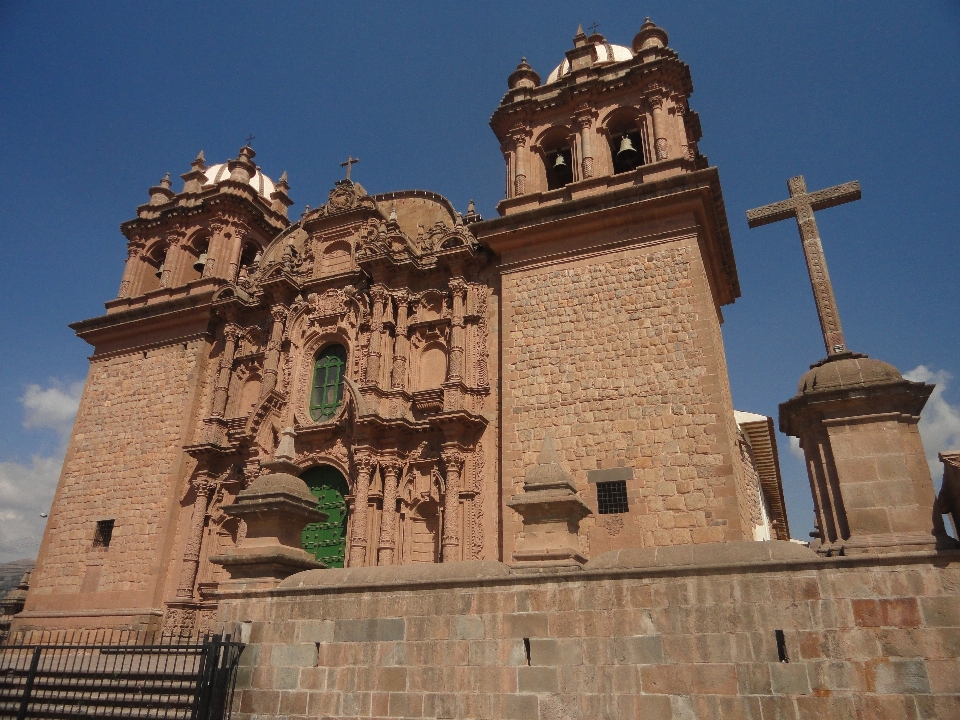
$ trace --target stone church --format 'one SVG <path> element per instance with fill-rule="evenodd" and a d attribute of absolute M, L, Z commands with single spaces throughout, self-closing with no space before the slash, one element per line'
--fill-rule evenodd
<path fill-rule="evenodd" d="M 578 29 L 572 46 L 545 80 L 522 60 L 490 122 L 505 160 L 505 197 L 488 220 L 428 190 L 401 190 L 372 195 L 347 175 L 295 220 L 286 175 L 271 181 L 246 145 L 233 160 L 208 166 L 201 151 L 177 189 L 164 177 L 122 229 L 129 253 L 118 294 L 103 315 L 71 326 L 95 350 L 27 602 L 13 628 L 155 628 L 185 635 L 229 625 L 250 644 L 237 707 L 242 716 L 407 717 L 725 717 L 789 705 L 795 717 L 851 709 L 864 718 L 863 694 L 920 711 L 914 691 L 932 708 L 957 708 L 960 574 L 915 427 L 932 386 L 905 381 L 893 367 L 833 344 L 781 410 L 781 428 L 802 439 L 819 522 L 812 548 L 790 542 L 772 418 L 734 410 L 721 334 L 722 308 L 741 296 L 718 170 L 699 152 L 700 118 L 690 106 L 692 77 L 661 29 L 647 19 L 628 47 Z M 887 626 L 916 630 L 893 651 L 876 636 Z"/>

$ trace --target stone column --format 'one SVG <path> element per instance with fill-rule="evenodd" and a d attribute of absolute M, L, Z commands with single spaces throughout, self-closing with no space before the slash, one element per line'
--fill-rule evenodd
<path fill-rule="evenodd" d="M 652 120 L 654 136 L 655 161 L 664 160 L 668 158 L 668 142 L 666 136 L 666 131 L 665 122 L 663 117 L 664 109 L 664 99 L 662 95 L 658 94 L 651 94 L 647 99 L 652 109 Z"/>
<path fill-rule="evenodd" d="M 513 186 L 514 196 L 520 196 L 525 194 L 526 190 L 526 167 L 525 148 L 527 140 L 527 134 L 525 130 L 521 129 L 517 129 L 511 135 L 514 147 L 514 173 Z"/>
<path fill-rule="evenodd" d="M 456 277 L 449 281 L 453 302 L 451 324 L 451 336 L 447 378 L 447 382 L 458 382 L 462 379 L 465 337 L 464 318 L 464 303 L 466 291 L 466 284 L 462 278 Z"/>
<path fill-rule="evenodd" d="M 394 351 L 393 365 L 391 373 L 391 385 L 393 389 L 404 389 L 406 384 L 407 365 L 409 350 L 409 341 L 407 331 L 409 299 L 409 293 L 404 289 L 395 294 L 397 305 L 396 340 Z"/>
<path fill-rule="evenodd" d="M 211 414 L 213 417 L 223 418 L 225 414 L 230 379 L 237 341 L 242 333 L 242 328 L 229 322 L 224 328 L 224 348 L 220 358 Z"/>
<path fill-rule="evenodd" d="M 230 234 L 225 231 L 226 224 L 218 222 L 213 222 L 210 224 L 211 236 L 208 242 L 207 256 L 207 260 L 202 273 L 203 278 L 217 277 L 218 257 L 224 254 L 226 250 L 228 238 L 224 236 Z"/>
<path fill-rule="evenodd" d="M 139 278 L 141 274 L 141 269 L 144 264 L 140 259 L 144 249 L 144 244 L 132 242 L 128 244 L 128 257 L 126 261 L 123 275 L 118 294 L 118 298 L 125 298 L 130 297 L 134 284 L 138 284 Z"/>
<path fill-rule="evenodd" d="M 236 228 L 232 239 L 232 243 L 230 244 L 226 255 L 228 260 L 227 269 L 227 280 L 231 282 L 235 282 L 237 278 L 240 259 L 245 238 L 249 233 L 244 228 Z"/>
<path fill-rule="evenodd" d="M 261 400 L 275 388 L 277 384 L 282 341 L 285 321 L 287 314 L 287 307 L 278 303 L 271 307 L 272 322 L 270 335 L 266 349 L 260 399 Z"/>
<path fill-rule="evenodd" d="M 594 176 L 594 159 L 592 125 L 593 121 L 592 112 L 588 107 L 577 111 L 575 119 L 579 127 L 579 135 L 581 158 L 581 179 L 586 179 Z"/>
<path fill-rule="evenodd" d="M 383 321 L 385 306 L 389 299 L 384 286 L 376 285 L 371 290 L 371 297 L 373 301 L 373 316 L 371 322 L 371 332 L 366 373 L 366 386 L 378 386 L 379 382 L 382 351 L 382 341 Z"/>
<path fill-rule="evenodd" d="M 179 245 L 183 238 L 183 234 L 179 232 L 171 232 L 166 236 L 167 248 L 163 261 L 163 268 L 159 283 L 159 288 L 166 288 L 170 287 L 179 273 L 179 268 L 181 261 L 181 256 L 183 252 Z"/>
<path fill-rule="evenodd" d="M 352 532 L 349 562 L 350 567 L 364 566 L 366 558 L 366 550 L 368 542 L 367 531 L 368 500 L 371 475 L 374 467 L 373 459 L 369 454 L 365 453 L 361 455 L 355 455 L 355 466 L 357 470 L 357 475 L 354 493 L 354 511 L 352 521 Z"/>
<path fill-rule="evenodd" d="M 378 565 L 390 565 L 394 564 L 396 541 L 396 504 L 400 465 L 398 459 L 394 457 L 386 457 L 381 460 L 381 465 L 384 470 L 384 486 L 381 525 L 378 556 Z"/>
<path fill-rule="evenodd" d="M 451 562 L 459 560 L 459 506 L 460 480 L 464 459 L 463 454 L 456 448 L 444 448 L 442 455 L 446 468 L 443 527 L 442 540 L 442 562 Z"/>
<path fill-rule="evenodd" d="M 200 471 L 192 480 L 196 496 L 193 507 L 177 592 L 177 598 L 186 599 L 192 598 L 199 565 L 199 559 L 206 514 L 210 498 L 217 483 L 209 475 L 208 471 Z"/>

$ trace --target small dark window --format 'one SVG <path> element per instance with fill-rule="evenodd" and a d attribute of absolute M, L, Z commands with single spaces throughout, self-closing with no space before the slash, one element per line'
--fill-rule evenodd
<path fill-rule="evenodd" d="M 109 546 L 111 541 L 115 521 L 112 519 L 108 520 L 102 520 L 97 522 L 96 529 L 94 537 L 93 546 L 105 548 Z"/>
<path fill-rule="evenodd" d="M 344 375 L 346 360 L 346 349 L 340 345 L 334 345 L 325 349 L 319 354 L 315 363 L 313 382 L 310 400 L 310 410 L 311 418 L 315 421 L 324 421 L 332 418 L 341 404 L 343 396 Z"/>
<path fill-rule="evenodd" d="M 778 651 L 778 655 L 780 663 L 788 663 L 789 661 L 786 645 L 784 631 L 780 629 L 775 630 L 775 635 Z"/>
<path fill-rule="evenodd" d="M 626 481 L 620 481 L 598 482 L 596 485 L 597 489 L 598 503 L 598 510 L 599 514 L 616 514 L 625 513 L 629 511 L 626 489 Z"/>

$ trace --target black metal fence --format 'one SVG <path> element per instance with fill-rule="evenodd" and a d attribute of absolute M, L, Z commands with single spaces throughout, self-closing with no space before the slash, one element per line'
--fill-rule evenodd
<path fill-rule="evenodd" d="M 104 631 L 92 633 L 66 631 L 52 634 L 27 632 L 8 636 L 0 647 L 0 718 L 47 718 L 89 720 L 104 718 L 153 718 L 165 720 L 225 720 L 230 717 L 237 665 L 243 645 L 227 635 L 208 635 L 200 640 L 139 632 Z"/>

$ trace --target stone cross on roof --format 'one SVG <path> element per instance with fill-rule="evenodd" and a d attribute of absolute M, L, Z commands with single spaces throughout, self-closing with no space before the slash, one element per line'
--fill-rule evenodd
<path fill-rule="evenodd" d="M 350 181 L 351 169 L 352 165 L 356 163 L 360 162 L 360 160 L 349 155 L 347 161 L 340 163 L 340 167 L 346 167 L 346 179 Z"/>
<path fill-rule="evenodd" d="M 748 224 L 751 229 L 792 217 L 796 217 L 828 357 L 846 352 L 842 328 L 819 234 L 813 212 L 862 198 L 858 180 L 814 192 L 808 194 L 803 176 L 796 176 L 787 181 L 790 199 L 746 211 Z"/>

